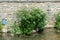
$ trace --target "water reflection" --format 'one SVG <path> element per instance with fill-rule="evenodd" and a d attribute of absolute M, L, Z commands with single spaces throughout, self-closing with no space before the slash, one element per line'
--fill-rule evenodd
<path fill-rule="evenodd" d="M 2 33 L 2 40 L 11 40 L 12 36 L 8 33 Z"/>
<path fill-rule="evenodd" d="M 37 33 L 30 36 L 20 35 L 21 36 L 14 35 L 16 36 L 11 36 L 11 34 L 9 33 L 1 33 L 0 38 L 0 40 L 40 40 L 44 39 L 44 36 L 41 36 L 45 34 L 41 33 L 43 34 L 37 34 Z"/>
<path fill-rule="evenodd" d="M 60 32 L 59 34 L 57 33 L 52 29 L 47 29 L 45 30 L 44 31 L 44 32 L 40 34 L 35 33 L 30 36 L 20 35 L 21 36 L 14 35 L 16 36 L 11 36 L 11 33 L 0 33 L 0 40 L 60 40 Z"/>

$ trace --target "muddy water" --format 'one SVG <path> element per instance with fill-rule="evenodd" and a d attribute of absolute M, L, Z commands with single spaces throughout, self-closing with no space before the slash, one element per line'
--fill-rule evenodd
<path fill-rule="evenodd" d="M 54 29 L 52 28 L 48 29 L 45 29 L 43 33 L 39 34 L 35 33 L 34 35 L 29 36 L 19 35 L 21 36 L 14 35 L 16 36 L 11 36 L 11 34 L 7 33 L 0 33 L 0 40 L 60 40 L 60 33 L 56 33 Z"/>

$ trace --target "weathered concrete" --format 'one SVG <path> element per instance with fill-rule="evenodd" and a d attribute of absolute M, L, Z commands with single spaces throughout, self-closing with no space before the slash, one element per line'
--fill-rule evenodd
<path fill-rule="evenodd" d="M 19 2 L 15 3 L 15 2 L 10 3 L 12 2 L 9 2 L 5 1 L 7 2 L 2 2 L 0 1 L 1 2 L 0 5 L 0 21 L 3 21 L 1 20 L 5 18 L 6 20 L 7 18 L 7 24 L 5 25 L 8 31 L 8 28 L 9 30 L 11 25 L 16 19 L 13 13 L 17 11 L 16 10 L 20 9 L 24 7 L 38 7 L 42 9 L 43 9 L 43 12 L 44 10 L 47 14 L 47 22 L 46 20 L 47 24 L 45 27 L 54 27 L 55 18 L 54 15 L 59 9 L 60 11 L 60 2 L 58 2 L 59 0 L 51 0 L 53 1 L 49 0 L 50 1 L 52 2 L 48 2 L 49 1 L 47 0 L 47 2 L 37 2 L 38 1 L 45 1 L 43 0 L 38 0 L 35 2 L 30 2 L 32 3 L 28 2 L 24 3 L 25 2 L 21 3 Z M 26 0 L 22 0 L 20 1 L 24 1 Z M 4 25 L 3 28 L 4 30 Z M 30 0 L 28 0 L 30 1 L 32 0 Z M 36 0 L 33 0 L 34 1 Z M 56 1 L 57 1 L 57 2 L 56 2 Z"/>

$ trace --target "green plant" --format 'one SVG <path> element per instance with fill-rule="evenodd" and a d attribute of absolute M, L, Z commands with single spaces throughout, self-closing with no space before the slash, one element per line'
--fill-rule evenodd
<path fill-rule="evenodd" d="M 56 21 L 55 24 L 55 28 L 60 30 L 60 12 L 59 10 L 55 17 Z"/>
<path fill-rule="evenodd" d="M 30 8 L 27 9 L 25 8 L 22 9 L 17 11 L 16 13 L 18 22 L 19 22 L 19 25 L 21 32 L 22 30 L 22 34 L 30 34 L 34 31 L 32 30 L 39 28 L 37 29 L 42 30 L 44 28 L 45 22 L 45 17 L 46 15 L 41 9 L 37 8 L 28 9 Z"/>
<path fill-rule="evenodd" d="M 11 27 L 12 27 L 12 32 L 15 34 L 21 34 L 21 32 L 19 26 L 16 22 L 14 22 Z"/>
<path fill-rule="evenodd" d="M 0 30 L 2 30 L 2 23 L 0 21 Z"/>
<path fill-rule="evenodd" d="M 35 28 L 38 28 L 38 30 L 42 30 L 44 27 L 46 23 L 45 24 L 46 14 L 42 11 L 43 10 L 38 8 L 34 8 L 30 11 L 33 11 L 31 13 L 33 17 L 34 16 L 34 18 L 32 17 L 32 19 L 35 21 L 36 25 L 35 23 Z"/>

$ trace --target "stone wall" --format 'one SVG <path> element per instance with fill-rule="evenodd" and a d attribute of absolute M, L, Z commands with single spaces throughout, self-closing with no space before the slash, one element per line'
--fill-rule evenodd
<path fill-rule="evenodd" d="M 56 10 L 60 10 L 60 3 L 58 2 L 45 2 L 41 3 L 43 2 L 39 3 L 35 3 L 37 2 L 31 3 L 26 3 L 28 2 L 24 3 L 13 3 L 4 2 L 0 3 L 0 21 L 2 21 L 2 19 L 6 19 L 7 21 L 7 23 L 4 27 L 3 25 L 3 30 L 2 28 L 3 32 L 7 32 L 8 29 L 10 29 L 10 26 L 16 19 L 13 13 L 17 10 L 20 9 L 22 8 L 20 7 L 38 7 L 44 10 L 47 14 L 47 22 L 46 20 L 47 24 L 45 27 L 54 27 L 54 20 L 55 22 L 54 14 L 58 11 Z"/>
<path fill-rule="evenodd" d="M 60 1 L 60 0 L 28 0 L 28 1 Z M 22 1 L 22 0 L 18 0 L 18 1 Z M 26 2 L 27 0 L 25 0 Z M 15 0 L 16 1 L 16 0 Z M 23 0 L 24 1 L 24 0 Z"/>

